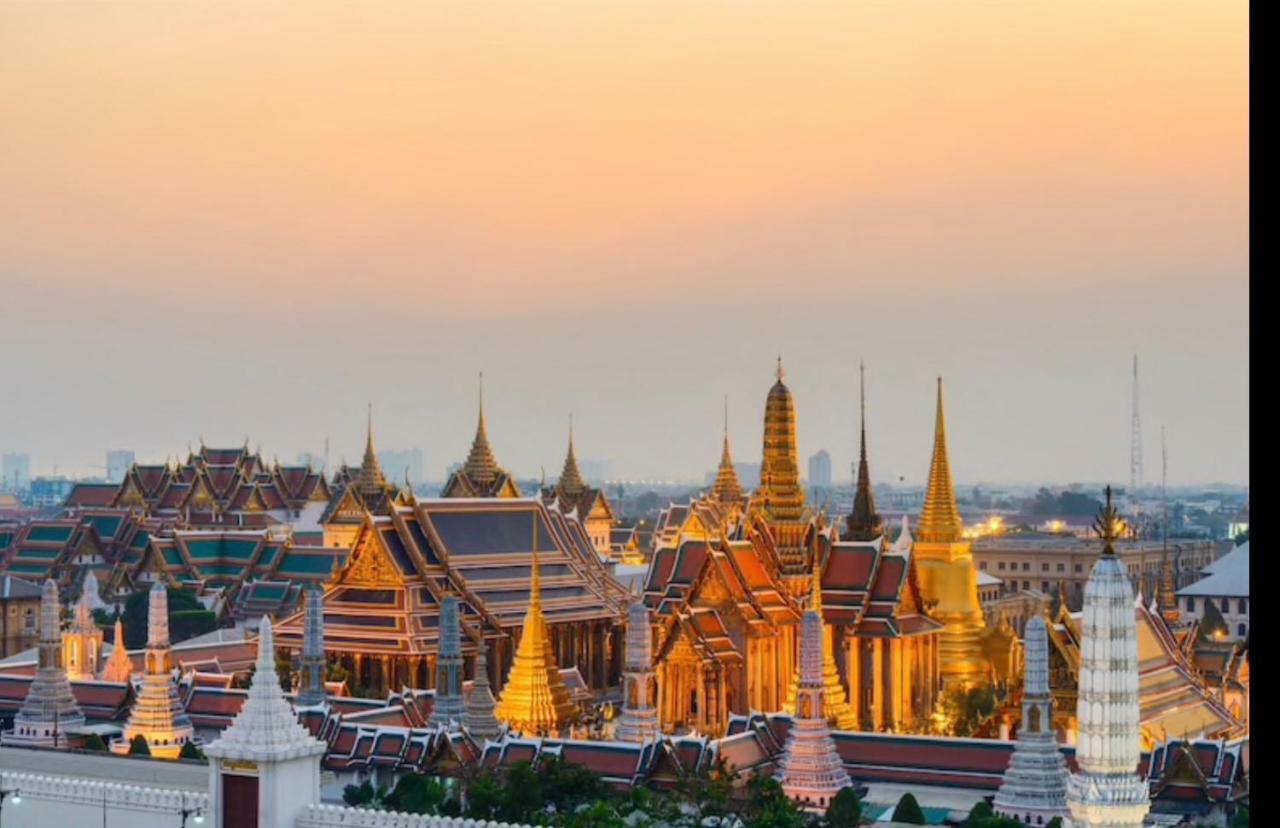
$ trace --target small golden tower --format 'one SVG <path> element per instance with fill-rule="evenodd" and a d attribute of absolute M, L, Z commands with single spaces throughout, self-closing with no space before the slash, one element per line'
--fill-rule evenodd
<path fill-rule="evenodd" d="M 942 395 L 942 381 L 938 378 L 934 447 L 926 495 L 913 550 L 916 560 L 922 594 L 926 602 L 933 604 L 932 615 L 945 625 L 940 637 L 939 649 L 940 673 L 944 685 L 984 683 L 988 672 L 982 644 L 985 622 L 978 596 L 976 570 L 973 563 L 971 543 L 963 537 L 963 526 L 956 503 L 948 462 Z"/>
<path fill-rule="evenodd" d="M 508 724 L 513 731 L 526 735 L 555 735 L 574 720 L 575 712 L 568 690 L 560 674 L 540 602 L 540 580 L 537 556 L 538 536 L 537 512 L 534 512 L 534 539 L 529 606 L 524 619 L 521 636 L 507 680 L 494 711 L 495 718 Z"/>
<path fill-rule="evenodd" d="M 784 580 L 793 596 L 803 595 L 807 588 L 809 571 L 812 565 L 806 540 L 811 524 L 803 490 L 800 485 L 797 452 L 795 407 L 791 393 L 784 381 L 784 369 L 779 355 L 776 370 L 776 379 L 767 396 L 764 423 L 762 460 L 759 486 L 752 495 L 752 509 L 763 516 L 775 538 Z"/>

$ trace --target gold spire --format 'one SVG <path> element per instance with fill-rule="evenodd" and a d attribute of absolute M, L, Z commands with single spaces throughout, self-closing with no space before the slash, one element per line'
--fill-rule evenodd
<path fill-rule="evenodd" d="M 371 401 L 368 405 L 367 424 L 367 438 L 361 468 L 356 478 L 359 492 L 371 494 L 386 488 L 386 481 L 379 464 L 374 447 L 374 442 L 372 428 L 372 404 Z"/>
<path fill-rule="evenodd" d="M 963 525 L 958 511 L 950 473 L 947 452 L 942 394 L 942 380 L 939 376 L 937 383 L 937 403 L 935 429 L 935 439 L 926 495 L 917 533 L 918 539 L 929 542 L 952 542 L 960 540 L 963 535 Z"/>
<path fill-rule="evenodd" d="M 475 438 L 463 470 L 471 480 L 484 485 L 492 483 L 497 478 L 498 466 L 488 442 L 483 403 L 483 372 L 480 376 L 478 421 Z"/>
<path fill-rule="evenodd" d="M 728 432 L 727 395 L 725 401 L 724 426 L 722 455 L 712 491 L 713 496 L 722 503 L 737 501 L 741 500 L 743 493 L 731 456 Z"/>
<path fill-rule="evenodd" d="M 569 439 L 568 450 L 564 465 L 556 487 L 560 494 L 574 497 L 585 491 L 586 487 L 577 465 L 574 448 L 572 415 L 570 415 Z"/>
<path fill-rule="evenodd" d="M 782 522 L 795 522 L 803 519 L 805 503 L 803 490 L 800 486 L 796 444 L 796 421 L 793 397 L 782 379 L 785 375 L 779 355 L 775 374 L 777 379 L 767 395 L 764 425 L 763 446 L 759 498 L 767 519 Z"/>
<path fill-rule="evenodd" d="M 508 723 L 513 730 L 526 735 L 549 735 L 559 731 L 572 721 L 575 712 L 567 688 L 560 674 L 541 607 L 538 556 L 538 511 L 533 511 L 533 544 L 529 601 L 519 642 L 506 683 L 494 711 L 495 717 Z"/>
<path fill-rule="evenodd" d="M 865 366 L 860 362 L 860 454 L 856 477 L 856 489 L 853 508 L 846 521 L 850 540 L 870 541 L 883 535 L 883 527 L 880 517 L 875 511 L 873 493 L 869 477 L 869 469 L 867 454 L 865 403 Z"/>

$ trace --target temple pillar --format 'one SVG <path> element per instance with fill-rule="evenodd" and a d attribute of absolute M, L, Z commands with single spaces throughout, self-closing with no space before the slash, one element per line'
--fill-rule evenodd
<path fill-rule="evenodd" d="M 872 689 L 872 696 L 871 701 L 873 730 L 879 731 L 884 721 L 884 706 L 883 675 L 884 669 L 883 640 L 875 637 L 872 641 L 872 649 L 870 661 L 872 665 L 871 685 Z"/>
<path fill-rule="evenodd" d="M 843 640 L 841 648 L 844 652 L 848 670 L 847 676 L 848 696 L 855 727 L 860 727 L 863 720 L 861 684 L 859 643 L 857 637 L 848 637 Z"/>

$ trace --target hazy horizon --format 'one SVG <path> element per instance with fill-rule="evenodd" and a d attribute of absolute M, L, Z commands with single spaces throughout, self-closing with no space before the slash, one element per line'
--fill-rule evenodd
<path fill-rule="evenodd" d="M 918 486 L 929 471 L 936 376 L 943 376 L 952 476 L 1008 484 L 1129 479 L 1131 355 L 1139 353 L 1146 483 L 1159 483 L 1161 425 L 1167 428 L 1170 485 L 1248 483 L 1248 4 L 1241 2 L 860 3 L 813 7 L 784 3 L 408 3 L 377 3 L 72 3 L 0 5 L 0 349 L 0 452 L 30 452 L 33 473 L 96 474 L 108 448 L 132 448 L 140 461 L 161 462 L 195 444 L 256 446 L 288 463 L 302 450 L 359 461 L 369 400 L 379 449 L 422 448 L 428 478 L 464 459 L 475 429 L 477 373 L 484 371 L 488 431 L 498 461 L 522 477 L 559 474 L 572 412 L 578 457 L 612 460 L 615 477 L 697 480 L 718 461 L 725 394 L 735 460 L 758 461 L 764 400 L 780 352 L 797 406 L 800 469 L 818 448 L 830 452 L 836 481 L 856 455 L 858 363 L 865 360 L 872 478 Z"/>

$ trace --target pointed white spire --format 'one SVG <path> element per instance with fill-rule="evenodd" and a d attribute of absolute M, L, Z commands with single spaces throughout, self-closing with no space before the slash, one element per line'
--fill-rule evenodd
<path fill-rule="evenodd" d="M 265 616 L 261 619 L 257 661 L 248 697 L 230 726 L 206 750 L 207 755 L 218 758 L 260 762 L 285 760 L 298 757 L 322 754 L 326 748 L 324 743 L 316 739 L 299 723 L 280 686 L 275 664 L 273 634 L 270 619 Z"/>

